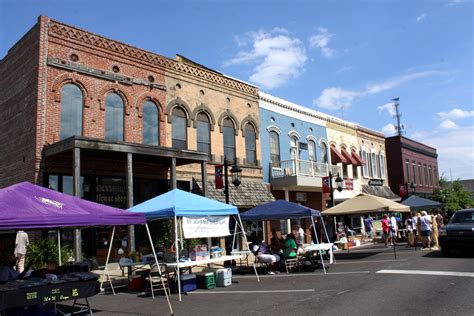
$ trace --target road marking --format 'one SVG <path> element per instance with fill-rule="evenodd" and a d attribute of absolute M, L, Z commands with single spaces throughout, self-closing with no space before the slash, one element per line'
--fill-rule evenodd
<path fill-rule="evenodd" d="M 439 271 L 435 271 L 413 270 L 390 270 L 384 269 L 376 272 L 376 273 L 393 274 L 405 274 L 426 275 L 432 275 L 449 276 L 470 277 L 474 278 L 474 273 L 472 272 L 461 272 Z"/>
<path fill-rule="evenodd" d="M 311 273 L 283 273 L 271 275 L 266 275 L 268 274 L 262 275 L 259 274 L 260 279 L 261 278 L 284 277 L 297 277 L 318 276 L 332 275 L 357 274 L 367 274 L 371 272 L 369 271 L 352 271 L 348 272 L 335 272 L 324 274 L 323 272 Z M 244 275 L 246 276 L 233 275 L 232 278 L 235 279 L 254 279 L 257 277 L 254 275 Z"/>
<path fill-rule="evenodd" d="M 341 261 L 341 259 L 338 259 L 340 260 L 336 263 L 337 265 L 344 264 L 357 264 L 370 263 L 389 262 L 395 262 L 393 261 L 399 262 L 408 261 L 408 259 L 396 259 L 378 260 L 359 261 Z"/>
<path fill-rule="evenodd" d="M 247 290 L 237 291 L 207 291 L 209 290 L 203 291 L 194 291 L 186 293 L 188 294 L 236 294 L 267 293 L 283 293 L 304 292 L 313 292 L 316 290 L 314 289 L 293 289 L 289 290 L 260 290 L 262 291 L 253 290 L 245 291 Z"/>

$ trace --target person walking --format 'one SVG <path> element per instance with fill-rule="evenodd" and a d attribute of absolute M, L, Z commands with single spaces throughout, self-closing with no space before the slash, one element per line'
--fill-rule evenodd
<path fill-rule="evenodd" d="M 28 234 L 22 230 L 18 230 L 16 235 L 15 246 L 14 254 L 16 258 L 16 270 L 18 273 L 22 273 L 24 269 L 25 263 L 25 258 L 29 244 Z"/>
<path fill-rule="evenodd" d="M 415 225 L 413 225 L 414 220 L 411 213 L 409 213 L 405 221 L 406 232 L 407 232 L 408 247 L 413 246 L 414 246 L 415 243 L 414 238 L 414 226 L 416 227 L 416 223 Z"/>
<path fill-rule="evenodd" d="M 384 241 L 385 245 L 385 247 L 389 247 L 388 245 L 390 233 L 390 224 L 387 215 L 383 215 L 383 217 L 381 221 L 382 227 L 382 237 Z"/>
<path fill-rule="evenodd" d="M 420 219 L 420 225 L 423 248 L 427 250 L 430 246 L 431 238 L 430 239 L 432 227 L 431 229 L 431 227 L 432 223 L 431 218 L 427 213 L 426 211 L 422 211 Z"/>
<path fill-rule="evenodd" d="M 365 216 L 364 214 L 364 226 L 366 233 L 369 238 L 372 238 L 373 230 L 373 219 L 370 215 L 366 214 Z"/>
<path fill-rule="evenodd" d="M 439 250 L 438 234 L 439 230 L 438 228 L 437 215 L 433 215 L 432 220 L 432 225 L 431 238 L 433 246 L 432 248 L 437 250 L 438 248 Z"/>
<path fill-rule="evenodd" d="M 398 233 L 398 227 L 397 220 L 395 216 L 391 211 L 389 214 L 390 233 L 391 241 L 392 246 L 393 245 L 395 245 L 397 239 Z"/>
<path fill-rule="evenodd" d="M 301 224 L 298 224 L 297 227 L 298 227 L 297 231 L 298 241 L 299 246 L 301 246 L 301 248 L 304 242 L 304 236 L 305 234 Z"/>

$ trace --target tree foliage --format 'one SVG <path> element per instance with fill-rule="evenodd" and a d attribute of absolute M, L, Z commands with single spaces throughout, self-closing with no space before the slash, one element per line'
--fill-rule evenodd
<path fill-rule="evenodd" d="M 462 209 L 468 208 L 474 205 L 474 202 L 470 193 L 465 190 L 461 183 L 457 180 L 450 183 L 445 179 L 441 178 L 439 182 L 440 187 L 439 189 L 435 189 L 434 194 L 435 195 L 434 199 L 444 204 L 443 209 L 448 212 L 453 212 Z"/>

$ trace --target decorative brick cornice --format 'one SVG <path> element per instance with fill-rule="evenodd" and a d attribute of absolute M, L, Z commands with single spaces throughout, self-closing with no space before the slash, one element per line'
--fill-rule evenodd
<path fill-rule="evenodd" d="M 176 61 L 157 54 L 152 53 L 117 41 L 111 40 L 93 33 L 78 29 L 56 21 L 50 20 L 49 25 L 49 32 L 50 36 L 60 38 L 66 40 L 74 41 L 89 45 L 98 48 L 107 50 L 151 64 L 161 67 L 195 76 L 195 77 L 237 90 L 257 96 L 258 92 L 258 88 L 240 81 L 218 74 L 196 66 Z"/>

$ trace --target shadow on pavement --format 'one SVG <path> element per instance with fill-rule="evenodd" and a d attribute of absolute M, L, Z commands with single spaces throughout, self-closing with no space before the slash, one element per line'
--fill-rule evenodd
<path fill-rule="evenodd" d="M 465 252 L 457 251 L 452 251 L 448 257 L 445 257 L 443 256 L 441 251 L 439 250 L 435 250 L 437 251 L 431 251 L 425 254 L 423 257 L 428 258 L 474 258 L 474 252 L 470 252 L 464 251 Z"/>

